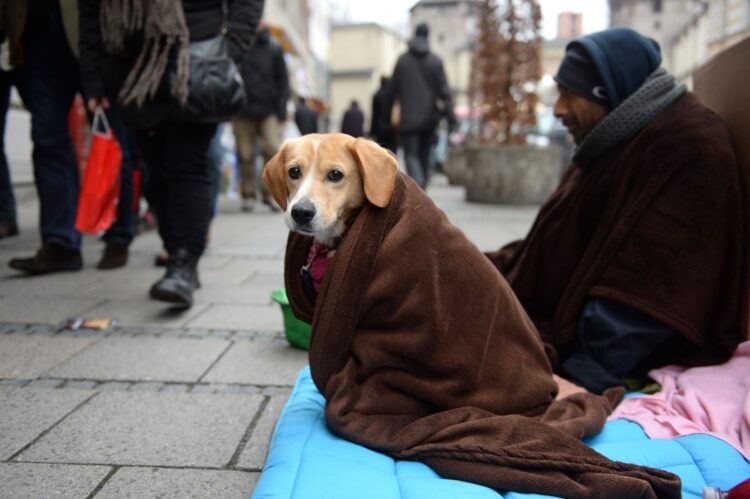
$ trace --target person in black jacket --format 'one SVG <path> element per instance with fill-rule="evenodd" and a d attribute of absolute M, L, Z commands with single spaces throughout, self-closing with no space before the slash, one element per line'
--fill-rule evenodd
<path fill-rule="evenodd" d="M 286 109 L 289 92 L 288 74 L 282 48 L 278 42 L 270 33 L 262 21 L 254 44 L 242 60 L 241 71 L 245 86 L 247 101 L 245 110 L 233 120 L 236 147 L 240 164 L 241 178 L 240 187 L 244 211 L 251 211 L 257 194 L 255 173 L 256 141 L 259 141 L 264 162 L 268 161 L 279 150 L 281 138 L 281 126 L 286 119 Z M 261 185 L 263 203 L 275 210 L 271 197 L 265 186 Z"/>
<path fill-rule="evenodd" d="M 345 112 L 342 119 L 341 132 L 352 136 L 353 137 L 360 137 L 364 135 L 364 116 L 362 111 L 361 111 L 357 100 L 352 100 L 349 107 Z"/>
<path fill-rule="evenodd" d="M 395 99 L 399 101 L 401 121 L 399 126 L 404 150 L 407 171 L 421 187 L 425 188 L 429 179 L 429 156 L 439 122 L 443 116 L 448 119 L 449 128 L 454 128 L 456 121 L 453 111 L 451 95 L 440 57 L 430 52 L 428 40 L 429 28 L 423 23 L 416 26 L 415 35 L 408 43 L 408 51 L 399 57 L 392 75 L 392 86 L 388 91 L 389 111 Z"/>
<path fill-rule="evenodd" d="M 225 31 L 231 56 L 237 61 L 247 52 L 263 9 L 263 0 L 78 0 L 80 21 L 80 63 L 83 89 L 89 109 L 111 106 L 107 95 L 116 95 L 124 120 L 133 130 L 149 171 L 149 198 L 157 215 L 160 236 L 169 255 L 166 274 L 149 288 L 152 298 L 188 308 L 193 304 L 193 292 L 199 286 L 197 264 L 205 248 L 208 226 L 212 217 L 211 174 L 207 153 L 218 124 L 211 122 L 189 122 L 175 117 L 168 111 L 175 102 L 184 103 L 187 98 L 188 66 L 187 61 L 189 42 L 212 39 Z M 173 79 L 168 77 L 171 65 L 176 67 Z"/>
<path fill-rule="evenodd" d="M 299 130 L 301 135 L 304 135 L 318 132 L 317 113 L 307 105 L 304 97 L 300 96 L 297 99 L 295 114 L 295 122 Z"/>
<path fill-rule="evenodd" d="M 382 146 L 395 153 L 397 152 L 397 146 L 396 135 L 390 120 L 390 107 L 387 101 L 387 94 L 390 83 L 390 79 L 384 76 L 380 80 L 380 87 L 373 96 L 372 103 L 372 111 L 370 133 L 371 137 Z"/>

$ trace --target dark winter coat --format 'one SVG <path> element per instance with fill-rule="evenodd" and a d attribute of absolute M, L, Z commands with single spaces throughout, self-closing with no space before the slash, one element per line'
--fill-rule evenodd
<path fill-rule="evenodd" d="M 417 35 L 409 41 L 409 50 L 399 58 L 395 67 L 391 81 L 391 88 L 389 92 L 389 101 L 399 100 L 401 108 L 401 117 L 400 130 L 406 133 L 432 131 L 436 129 L 440 119 L 444 116 L 451 122 L 455 121 L 450 91 L 444 71 L 442 60 L 436 55 L 430 52 L 427 39 Z"/>
<path fill-rule="evenodd" d="M 744 257 L 742 204 L 736 161 L 725 125 L 715 113 L 705 107 L 696 96 L 688 92 L 636 136 L 586 168 L 571 165 L 560 185 L 541 209 L 526 239 L 512 244 L 489 256 L 511 285 L 548 345 L 552 360 L 567 358 L 575 340 L 575 328 L 586 298 L 605 299 L 633 309 L 661 322 L 679 333 L 640 366 L 640 371 L 667 364 L 701 365 L 726 361 L 743 338 L 739 325 L 742 261 Z"/>
<path fill-rule="evenodd" d="M 247 106 L 241 115 L 257 118 L 262 118 L 273 115 L 284 121 L 286 117 L 286 107 L 289 96 L 289 85 L 287 69 L 283 54 L 283 50 L 275 38 L 271 36 L 266 28 L 259 33 L 253 46 L 241 61 L 241 74 L 244 81 L 247 99 Z"/>
<path fill-rule="evenodd" d="M 370 135 L 382 146 L 392 149 L 395 138 L 394 131 L 390 121 L 390 106 L 387 100 L 387 94 L 390 84 L 390 83 L 380 88 L 374 95 L 372 101 L 372 115 L 371 120 Z"/>
<path fill-rule="evenodd" d="M 298 102 L 296 106 L 295 117 L 295 122 L 301 134 L 304 135 L 312 133 L 317 133 L 318 129 L 317 120 L 317 116 L 315 112 L 303 102 L 302 103 Z"/>
<path fill-rule="evenodd" d="M 341 132 L 349 135 L 353 137 L 362 137 L 364 134 L 364 116 L 359 107 L 353 105 L 348 108 L 342 119 Z"/>

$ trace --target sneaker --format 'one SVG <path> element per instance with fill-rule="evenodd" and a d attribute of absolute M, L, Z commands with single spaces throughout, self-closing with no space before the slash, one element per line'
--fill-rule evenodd
<path fill-rule="evenodd" d="M 126 265 L 128 258 L 128 246 L 115 243 L 106 243 L 106 245 L 102 257 L 97 265 L 97 269 L 113 269 L 122 267 Z"/>
<path fill-rule="evenodd" d="M 175 253 L 170 255 L 165 275 L 150 288 L 150 296 L 155 299 L 173 304 L 180 308 L 191 308 L 193 301 L 193 294 L 194 290 L 200 287 L 197 271 L 197 259 L 191 255 L 184 249 L 178 249 Z"/>
<path fill-rule="evenodd" d="M 244 212 L 251 212 L 254 210 L 254 206 L 255 202 L 254 199 L 243 199 L 242 202 L 241 206 L 241 210 Z"/>
<path fill-rule="evenodd" d="M 76 271 L 82 269 L 82 260 L 80 251 L 76 250 L 71 250 L 55 244 L 48 243 L 44 243 L 34 256 L 25 258 L 15 258 L 9 261 L 9 267 L 34 275 L 38 275 L 63 271 Z"/>

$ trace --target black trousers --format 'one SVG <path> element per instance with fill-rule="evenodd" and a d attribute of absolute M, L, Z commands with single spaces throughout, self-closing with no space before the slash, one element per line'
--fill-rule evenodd
<path fill-rule="evenodd" d="M 137 140 L 149 172 L 149 180 L 147 188 L 147 198 L 156 212 L 160 235 L 166 250 L 172 255 L 178 248 L 183 248 L 196 258 L 201 256 L 205 248 L 206 238 L 213 211 L 212 198 L 212 188 L 213 174 L 210 170 L 208 155 L 209 147 L 218 125 L 214 123 L 180 123 L 166 120 L 154 128 L 137 132 Z"/>

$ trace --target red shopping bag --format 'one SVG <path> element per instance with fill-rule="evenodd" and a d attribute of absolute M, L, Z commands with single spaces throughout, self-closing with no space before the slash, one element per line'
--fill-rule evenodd
<path fill-rule="evenodd" d="M 92 140 L 80 193 L 76 221 L 76 228 L 80 231 L 86 233 L 98 233 L 107 229 L 113 224 L 116 218 L 116 212 L 120 189 L 120 172 L 122 156 L 121 149 L 109 125 L 102 109 L 98 108 L 95 112 L 92 127 Z M 103 131 L 98 130 L 103 126 Z"/>

